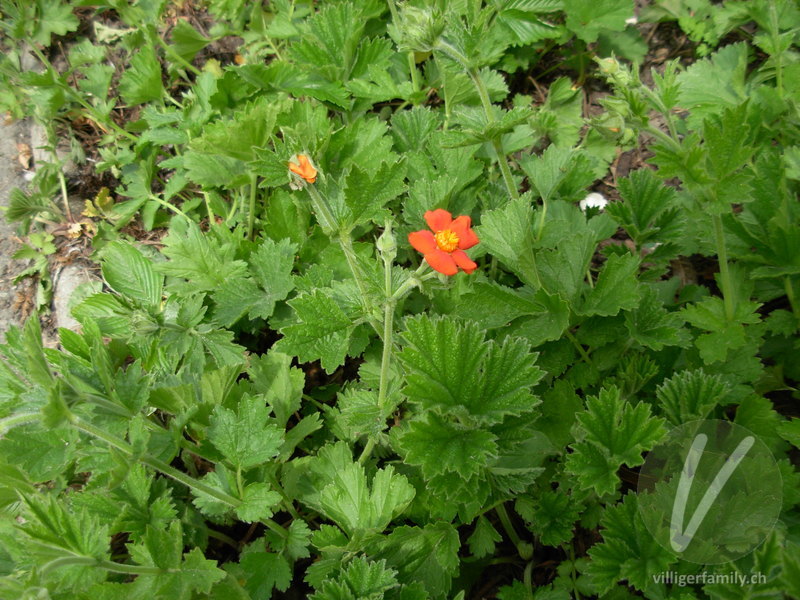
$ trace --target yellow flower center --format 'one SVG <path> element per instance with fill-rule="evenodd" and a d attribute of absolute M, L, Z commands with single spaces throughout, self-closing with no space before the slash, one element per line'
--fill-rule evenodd
<path fill-rule="evenodd" d="M 438 247 L 445 252 L 452 252 L 456 250 L 460 241 L 458 235 L 450 229 L 437 232 L 434 237 Z"/>

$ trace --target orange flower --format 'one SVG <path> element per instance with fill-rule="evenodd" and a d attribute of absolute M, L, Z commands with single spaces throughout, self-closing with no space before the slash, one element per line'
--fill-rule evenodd
<path fill-rule="evenodd" d="M 453 219 L 451 213 L 442 209 L 425 212 L 425 220 L 432 231 L 423 230 L 410 233 L 408 238 L 411 245 L 422 254 L 430 266 L 435 270 L 446 275 L 455 275 L 459 268 L 470 274 L 477 268 L 477 264 L 470 259 L 464 251 L 476 245 L 480 240 L 471 228 L 471 220 L 469 216 L 460 216 Z"/>
<path fill-rule="evenodd" d="M 289 167 L 290 171 L 309 183 L 315 183 L 317 175 L 317 170 L 305 154 L 297 154 L 292 156 L 289 162 Z"/>

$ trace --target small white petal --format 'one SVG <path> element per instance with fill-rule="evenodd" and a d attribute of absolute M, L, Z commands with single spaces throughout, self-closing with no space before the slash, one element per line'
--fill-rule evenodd
<path fill-rule="evenodd" d="M 635 25 L 638 23 L 638 19 L 635 15 L 631 17 L 627 19 L 626 19 L 625 23 L 628 25 Z"/>
<path fill-rule="evenodd" d="M 585 197 L 579 204 L 581 210 L 585 212 L 590 208 L 596 208 L 602 211 L 609 201 L 601 194 L 594 192 L 592 192 Z"/>

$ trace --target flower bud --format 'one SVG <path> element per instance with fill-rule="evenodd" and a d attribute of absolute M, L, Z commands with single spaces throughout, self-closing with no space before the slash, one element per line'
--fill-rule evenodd
<path fill-rule="evenodd" d="M 397 254 L 397 243 L 392 231 L 392 222 L 387 220 L 384 230 L 376 242 L 376 246 L 383 260 L 387 263 L 391 263 L 395 258 Z"/>
<path fill-rule="evenodd" d="M 390 32 L 401 51 L 412 51 L 416 53 L 427 53 L 433 50 L 444 28 L 444 21 L 438 13 L 426 8 L 420 8 L 406 5 L 402 9 L 399 18 L 399 22 L 390 27 Z"/>

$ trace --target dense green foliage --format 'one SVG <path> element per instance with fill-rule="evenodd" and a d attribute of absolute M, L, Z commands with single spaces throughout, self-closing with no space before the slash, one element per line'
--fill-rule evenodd
<path fill-rule="evenodd" d="M 84 285 L 71 300 L 81 331 L 59 330 L 60 348 L 44 347 L 37 317 L 8 332 L 0 355 L 0 598 L 265 600 L 286 593 L 317 600 L 461 598 L 765 598 L 800 597 L 800 504 L 797 334 L 800 323 L 800 10 L 792 0 L 661 0 L 639 16 L 687 35 L 694 54 L 639 73 L 648 43 L 632 23 L 633 0 L 343 1 L 186 1 L 0 0 L 5 51 L 0 58 L 0 109 L 41 122 L 49 133 L 53 162 L 38 169 L 29 189 L 13 192 L 6 217 L 31 236 L 22 258 L 38 258 L 34 272 L 45 278 L 52 239 L 41 230 L 46 222 L 65 220 L 90 241 L 104 281 Z M 734 563 L 705 567 L 683 561 L 652 538 L 637 509 L 636 469 L 671 427 L 706 417 L 731 420 L 755 433 L 774 455 L 783 475 L 783 513 L 763 545 Z M 433 272 L 406 240 L 435 208 L 470 216 L 480 243 L 466 251 L 479 267 L 450 277 Z M 111 182 L 77 216 L 66 203 L 70 187 L 55 145 L 71 137 L 73 159 L 94 159 L 94 174 Z M 733 571 L 766 575 L 759 585 L 668 583 L 658 575 Z M 288 165 L 300 155 L 311 158 L 317 178 L 292 175 Z M 619 156 L 632 150 L 647 161 L 617 178 Z M 577 205 L 594 189 L 613 196 L 605 209 Z M 41 71 L 24 71 L 19 63 L 25 47 L 37 56 Z M 584 107 L 588 88 L 602 91 L 591 117 Z M 88 126 L 95 135 L 91 148 L 71 136 Z M 686 275 L 700 263 L 713 275 Z"/>

